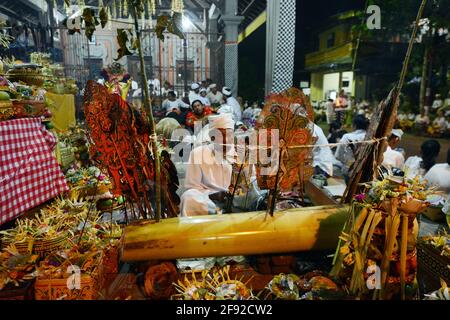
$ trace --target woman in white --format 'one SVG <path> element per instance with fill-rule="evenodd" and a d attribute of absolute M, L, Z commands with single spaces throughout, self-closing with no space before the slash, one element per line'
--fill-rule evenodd
<path fill-rule="evenodd" d="M 403 170 L 405 173 L 405 178 L 412 179 L 418 176 L 423 178 L 428 171 L 433 167 L 440 152 L 440 145 L 438 141 L 434 140 L 426 140 L 421 146 L 421 155 L 417 156 L 409 157 L 406 161 Z"/>
<path fill-rule="evenodd" d="M 447 163 L 443 163 L 434 165 L 427 173 L 424 178 L 430 186 L 436 186 L 440 190 L 446 193 L 450 193 L 450 149 L 448 149 L 447 154 Z"/>

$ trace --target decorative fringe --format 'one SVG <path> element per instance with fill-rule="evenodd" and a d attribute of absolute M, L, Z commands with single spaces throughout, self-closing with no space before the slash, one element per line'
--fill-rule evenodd
<path fill-rule="evenodd" d="M 112 23 L 111 19 L 113 18 L 113 14 L 111 9 L 110 11 L 110 7 L 106 7 L 106 12 L 109 17 L 107 24 L 107 27 L 111 32 L 112 28 Z"/>
<path fill-rule="evenodd" d="M 128 17 L 129 13 L 128 12 L 128 1 L 124 1 L 123 6 L 123 13 L 125 17 Z"/>
<path fill-rule="evenodd" d="M 184 4 L 183 0 L 172 0 L 172 7 L 171 9 L 173 13 L 181 13 L 181 15 L 184 11 Z"/>

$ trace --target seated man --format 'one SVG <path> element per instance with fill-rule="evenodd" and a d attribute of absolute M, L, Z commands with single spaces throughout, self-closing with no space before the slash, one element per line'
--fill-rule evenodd
<path fill-rule="evenodd" d="M 399 129 L 393 129 L 391 137 L 388 140 L 388 145 L 387 149 L 384 154 L 384 159 L 382 165 L 388 169 L 392 169 L 395 168 L 399 169 L 403 168 L 405 161 L 403 154 L 397 150 L 399 144 L 403 135 L 403 131 Z"/>
<path fill-rule="evenodd" d="M 175 119 L 180 125 L 185 125 L 186 121 L 187 114 L 189 114 L 190 106 L 184 103 L 181 99 L 177 98 L 175 91 L 169 91 L 167 95 L 167 99 L 163 101 L 162 105 L 162 109 L 166 111 L 166 117 Z"/>
<path fill-rule="evenodd" d="M 319 146 L 313 148 L 313 162 L 314 170 L 315 174 L 322 174 L 328 178 L 333 176 L 333 165 L 336 161 L 330 147 L 325 145 L 329 143 L 323 132 L 321 128 L 314 123 L 314 131 L 313 136 L 317 138 L 317 140 L 315 144 Z"/>
<path fill-rule="evenodd" d="M 225 203 L 226 197 L 231 183 L 232 171 L 232 163 L 234 159 L 234 122 L 230 114 L 224 114 L 216 116 L 209 117 L 210 133 L 212 143 L 195 148 L 190 155 L 186 170 L 185 187 L 186 190 L 181 197 L 181 216 L 192 216 L 214 214 L 218 213 L 220 209 Z"/>
<path fill-rule="evenodd" d="M 205 120 L 206 122 L 207 117 L 213 113 L 213 112 L 210 107 L 205 106 L 200 100 L 196 100 L 192 102 L 191 106 L 193 111 L 189 112 L 186 117 L 186 127 L 193 129 L 196 121 L 201 121 Z"/>

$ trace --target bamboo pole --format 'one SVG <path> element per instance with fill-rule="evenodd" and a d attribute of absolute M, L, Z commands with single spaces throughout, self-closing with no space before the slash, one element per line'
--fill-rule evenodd
<path fill-rule="evenodd" d="M 391 132 L 394 125 L 399 103 L 399 97 L 403 87 L 407 72 L 412 50 L 417 34 L 419 26 L 419 22 L 422 16 L 427 0 L 422 0 L 421 4 L 418 11 L 414 27 L 404 60 L 398 83 L 391 91 L 386 99 L 379 104 L 372 118 L 365 140 L 369 140 L 375 138 L 380 139 L 387 137 Z M 350 181 L 345 191 L 342 203 L 351 203 L 354 194 L 364 191 L 360 183 L 372 181 L 376 172 L 375 168 L 382 163 L 384 151 L 386 150 L 387 144 L 387 140 L 382 140 L 379 144 L 361 146 L 356 153 L 356 160 L 350 170 Z"/>
<path fill-rule="evenodd" d="M 171 260 L 172 259 L 264 254 L 293 252 L 315 250 L 333 250 L 337 245 L 339 234 L 349 215 L 348 206 L 337 205 L 329 206 L 294 209 L 274 213 L 274 217 L 266 216 L 266 212 L 257 212 L 234 214 L 164 219 L 159 224 L 143 221 L 138 225 L 130 225 L 124 231 L 121 261 Z"/>
<path fill-rule="evenodd" d="M 407 250 L 408 234 L 408 215 L 406 214 L 402 214 L 402 228 L 401 239 L 400 266 L 400 272 L 401 294 L 401 299 L 405 301 L 405 287 L 406 265 Z"/>
<path fill-rule="evenodd" d="M 156 135 L 155 126 L 152 109 L 151 102 L 151 97 L 149 96 L 146 72 L 143 53 L 141 42 L 141 33 L 139 28 L 138 17 L 136 10 L 136 0 L 130 0 L 129 6 L 134 20 L 134 26 L 136 34 L 136 42 L 139 54 L 141 71 L 142 89 L 144 93 L 144 108 L 148 115 L 150 124 L 150 133 L 152 138 L 151 142 L 155 168 L 155 180 L 154 184 L 155 190 L 156 214 L 156 219 L 159 223 L 161 216 L 161 195 L 160 162 L 160 158 L 156 140 L 155 135 Z"/>

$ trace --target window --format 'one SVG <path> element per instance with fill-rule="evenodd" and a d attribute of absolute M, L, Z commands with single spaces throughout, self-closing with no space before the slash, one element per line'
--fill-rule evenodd
<path fill-rule="evenodd" d="M 177 80 L 177 84 L 183 84 L 184 82 L 185 73 L 184 66 L 184 60 L 177 60 L 176 63 Z M 186 73 L 187 81 L 188 85 L 189 85 L 194 82 L 194 61 L 190 60 L 186 63 L 187 67 L 187 71 Z"/>
<path fill-rule="evenodd" d="M 134 80 L 139 82 L 141 80 L 140 65 L 140 61 L 138 56 L 129 56 L 127 57 L 128 67 L 128 72 Z M 146 72 L 147 78 L 148 80 L 153 79 L 152 57 L 148 56 L 144 56 L 144 61 Z"/>
<path fill-rule="evenodd" d="M 329 34 L 328 33 L 326 42 L 327 44 L 327 48 L 333 47 L 335 44 L 335 34 L 334 32 Z"/>

